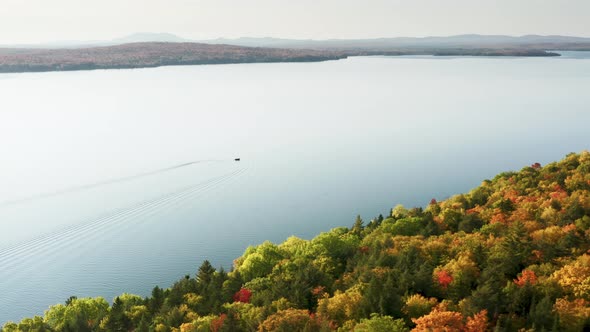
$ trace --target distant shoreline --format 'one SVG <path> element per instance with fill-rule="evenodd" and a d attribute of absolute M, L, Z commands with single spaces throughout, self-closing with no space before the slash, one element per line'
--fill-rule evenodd
<path fill-rule="evenodd" d="M 14 73 L 122 69 L 153 68 L 167 66 L 226 64 L 316 62 L 345 59 L 351 56 L 397 56 L 420 55 L 443 56 L 532 57 L 548 57 L 561 56 L 558 53 L 535 49 L 517 48 L 502 49 L 490 48 L 404 49 L 393 50 L 375 49 L 307 49 L 251 47 L 194 43 L 145 42 L 108 46 L 68 49 L 34 49 L 0 48 L 0 73 Z"/>
<path fill-rule="evenodd" d="M 48 72 L 57 71 L 71 71 L 109 69 L 124 69 L 151 68 L 165 66 L 219 64 L 262 63 L 291 62 L 316 62 L 346 58 L 348 56 L 341 52 L 321 50 L 304 50 L 269 48 L 247 47 L 228 45 L 216 45 L 196 43 L 181 43 L 150 42 L 146 43 L 134 43 L 110 46 L 69 49 L 0 49 L 0 73 Z"/>
<path fill-rule="evenodd" d="M 0 65 L 0 74 L 38 73 L 59 72 L 89 71 L 104 70 L 115 70 L 138 69 L 144 69 L 165 67 L 184 66 L 215 65 L 249 64 L 294 63 L 315 62 L 336 61 L 345 59 L 350 57 L 347 56 L 339 58 L 311 59 L 281 60 L 240 61 L 231 61 L 201 62 L 196 62 L 192 63 L 188 62 L 176 63 L 166 63 L 150 65 L 127 66 L 123 65 L 119 66 L 110 66 L 106 67 L 98 66 L 81 66 L 79 67 L 69 66 L 62 68 L 54 68 L 46 67 L 17 69 L 10 71 L 13 68 L 7 69 Z"/>

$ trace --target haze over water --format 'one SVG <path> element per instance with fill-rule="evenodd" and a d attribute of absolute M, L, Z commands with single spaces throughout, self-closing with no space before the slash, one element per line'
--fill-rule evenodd
<path fill-rule="evenodd" d="M 292 235 L 308 238 L 336 226 L 350 226 L 359 213 L 366 221 L 400 203 L 409 207 L 426 205 L 431 198 L 442 199 L 468 190 L 500 172 L 561 159 L 565 154 L 590 148 L 590 57 L 585 53 L 568 52 L 559 58 L 360 57 L 330 62 L 194 66 L 147 69 L 17 74 L 0 76 L 0 265 L 0 323 L 42 313 L 49 305 L 65 301 L 70 296 L 103 296 L 109 300 L 125 291 L 146 296 L 156 284 L 165 287 L 186 274 L 194 274 L 204 258 L 227 269 L 246 247 L 268 240 L 280 242 Z M 32 200 L 37 195 L 122 178 L 126 180 Z M 192 162 L 196 163 L 136 178 L 127 177 Z"/>

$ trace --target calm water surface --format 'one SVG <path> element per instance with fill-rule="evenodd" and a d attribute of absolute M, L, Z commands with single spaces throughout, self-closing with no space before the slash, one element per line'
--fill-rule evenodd
<path fill-rule="evenodd" d="M 103 296 L 109 300 L 124 291 L 147 296 L 154 285 L 167 286 L 187 273 L 193 275 L 204 258 L 227 269 L 247 246 L 267 240 L 279 242 L 291 235 L 307 238 L 333 227 L 352 224 L 357 213 L 369 219 L 399 203 L 409 206 L 423 206 L 432 198 L 443 199 L 455 193 L 464 192 L 502 171 L 515 170 L 532 163 L 558 160 L 568 153 L 590 148 L 590 58 L 584 53 L 569 53 L 559 58 L 360 57 L 321 63 L 222 65 L 120 70 L 0 75 L 0 323 L 44 312 L 48 305 L 65 301 L 70 296 Z M 44 194 L 114 179 L 119 181 L 48 196 Z M 195 161 L 190 165 L 135 178 L 128 177 Z"/>

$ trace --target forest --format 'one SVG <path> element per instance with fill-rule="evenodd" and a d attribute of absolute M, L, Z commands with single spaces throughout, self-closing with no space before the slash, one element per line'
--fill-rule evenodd
<path fill-rule="evenodd" d="M 250 63 L 283 62 L 307 62 L 333 60 L 345 58 L 346 55 L 332 51 L 246 47 L 227 45 L 216 45 L 196 43 L 140 42 L 109 46 L 53 49 L 36 49 L 0 48 L 0 73 L 64 71 L 103 69 L 125 69 L 180 65 L 217 64 Z"/>
<path fill-rule="evenodd" d="M 267 242 L 247 248 L 242 256 L 236 259 L 230 271 L 214 267 L 207 261 L 196 267 L 194 275 L 186 275 L 167 288 L 154 287 L 149 297 L 123 294 L 109 302 L 103 298 L 70 298 L 47 309 L 43 315 L 4 324 L 1 332 L 30 331 L 214 331 L 395 331 L 587 331 L 590 327 L 590 152 L 568 154 L 563 160 L 542 166 L 536 163 L 517 172 L 503 172 L 467 193 L 440 200 L 433 199 L 423 207 L 408 208 L 398 205 L 385 214 L 370 219 L 356 218 L 350 227 L 340 227 L 320 234 L 310 240 L 292 237 L 280 244 Z"/>

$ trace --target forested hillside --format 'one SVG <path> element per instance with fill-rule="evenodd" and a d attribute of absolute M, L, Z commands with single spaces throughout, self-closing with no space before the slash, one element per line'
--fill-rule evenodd
<path fill-rule="evenodd" d="M 250 63 L 281 62 L 308 62 L 334 60 L 345 58 L 345 54 L 330 51 L 243 47 L 228 45 L 214 45 L 198 43 L 177 43 L 145 42 L 143 43 L 133 43 L 110 46 L 63 49 L 10 49 L 0 48 L 0 73 L 63 71 L 101 69 L 118 69 L 141 68 L 177 65 L 219 64 Z"/>
<path fill-rule="evenodd" d="M 469 192 L 439 202 L 434 199 L 424 208 L 395 207 L 387 215 L 364 221 L 360 216 L 350 228 L 337 228 L 309 240 L 292 237 L 278 245 L 268 242 L 249 248 L 235 262 L 231 273 L 215 268 L 205 260 L 193 275 L 182 278 L 169 288 L 155 287 L 148 298 L 127 294 L 117 297 L 111 306 L 104 298 L 72 298 L 47 310 L 43 316 L 4 325 L 3 331 L 356 331 L 443 331 L 485 331 L 582 331 L 590 328 L 590 152 L 568 155 L 564 160 L 544 166 L 535 164 L 520 171 L 502 173 Z"/>

